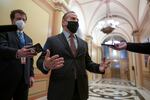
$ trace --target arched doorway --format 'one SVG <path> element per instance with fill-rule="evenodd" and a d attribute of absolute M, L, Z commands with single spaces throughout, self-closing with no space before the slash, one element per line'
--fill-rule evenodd
<path fill-rule="evenodd" d="M 104 55 L 101 55 L 107 59 L 105 60 L 110 60 L 111 62 L 110 66 L 106 71 L 106 73 L 102 76 L 105 78 L 111 78 L 120 79 L 129 80 L 129 72 L 128 59 L 128 55 L 126 50 L 124 50 L 118 51 L 108 47 L 109 46 L 102 46 L 102 54 Z M 119 43 L 120 41 L 124 41 L 126 40 L 121 37 L 122 36 L 112 35 L 114 36 L 110 36 L 106 38 L 103 42 L 105 44 L 110 44 Z"/>

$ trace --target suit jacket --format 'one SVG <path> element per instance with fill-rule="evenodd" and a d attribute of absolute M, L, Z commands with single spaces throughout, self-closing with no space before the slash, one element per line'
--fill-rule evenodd
<path fill-rule="evenodd" d="M 8 86 L 8 85 L 13 87 L 13 86 L 15 87 L 22 79 L 23 77 L 23 82 L 26 82 L 24 83 L 29 84 L 29 77 L 34 75 L 33 72 L 33 58 L 26 58 L 26 64 L 24 65 L 21 64 L 21 60 L 16 58 L 16 53 L 19 48 L 20 50 L 19 41 L 19 40 L 16 32 L 8 32 L 6 33 L 0 33 L 0 78 L 1 82 L 0 83 L 0 87 L 4 85 L 4 86 Z M 25 39 L 25 44 L 32 43 L 32 41 L 30 37 L 29 38 L 26 34 L 24 35 Z M 2 83 L 3 85 L 1 85 Z"/>
<path fill-rule="evenodd" d="M 51 70 L 50 80 L 49 84 L 48 93 L 48 100 L 71 100 L 74 90 L 75 82 L 75 78 L 76 76 L 78 88 L 81 99 L 82 100 L 87 100 L 88 96 L 88 80 L 87 76 L 86 69 L 90 71 L 95 73 L 99 73 L 103 74 L 105 72 L 100 72 L 99 69 L 99 64 L 93 63 L 88 53 L 88 48 L 87 43 L 78 37 L 77 38 L 78 47 L 77 50 L 77 54 L 75 58 L 72 53 L 66 38 L 63 33 L 58 35 L 57 36 L 51 37 L 48 38 L 45 44 L 45 48 L 50 50 L 50 54 L 51 56 L 57 54 L 59 54 L 60 57 L 64 57 L 64 65 L 63 67 L 59 69 L 55 69 Z M 46 53 L 42 53 L 40 57 L 38 58 L 37 62 L 37 66 L 43 73 L 47 74 L 49 72 L 45 70 L 43 68 L 43 62 L 45 54 Z"/>
<path fill-rule="evenodd" d="M 150 54 L 150 43 L 127 43 L 127 49 L 126 50 L 138 53 L 149 54 Z"/>

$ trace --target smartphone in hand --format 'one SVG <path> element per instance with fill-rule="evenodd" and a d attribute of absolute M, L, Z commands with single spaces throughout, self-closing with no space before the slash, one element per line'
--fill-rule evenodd
<path fill-rule="evenodd" d="M 43 49 L 41 45 L 39 44 L 41 43 L 36 43 L 38 44 L 33 45 L 27 48 L 31 49 L 32 52 L 32 50 L 35 51 L 37 53 L 39 53 L 43 51 Z"/>
<path fill-rule="evenodd" d="M 106 44 L 102 43 L 101 45 L 103 46 L 114 47 L 116 46 L 112 44 Z"/>

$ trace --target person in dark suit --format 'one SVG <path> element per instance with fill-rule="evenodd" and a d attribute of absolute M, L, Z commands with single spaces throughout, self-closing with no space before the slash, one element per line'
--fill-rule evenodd
<path fill-rule="evenodd" d="M 42 55 L 37 59 L 37 65 L 38 69 L 42 71 L 46 75 L 50 70 L 51 72 L 49 83 L 47 98 L 49 100 L 87 100 L 88 98 L 88 77 L 86 71 L 86 69 L 91 72 L 103 74 L 105 73 L 105 70 L 108 66 L 109 62 L 107 61 L 103 61 L 103 63 L 99 64 L 93 62 L 90 57 L 88 51 L 88 47 L 87 43 L 75 34 L 79 26 L 78 22 L 78 18 L 75 12 L 71 11 L 65 13 L 62 19 L 62 23 L 63 31 L 62 33 L 55 36 L 49 37 L 46 42 L 44 48 L 48 52 L 40 54 Z"/>
<path fill-rule="evenodd" d="M 17 25 L 18 29 L 17 31 L 0 33 L 0 81 L 0 99 L 3 100 L 27 100 L 28 98 L 28 93 L 29 87 L 31 87 L 32 86 L 34 81 L 33 62 L 33 56 L 36 55 L 36 52 L 30 52 L 29 46 L 25 46 L 28 44 L 32 44 L 32 39 L 24 33 L 23 29 L 26 21 L 27 19 L 26 13 L 23 11 L 19 9 L 15 10 L 13 10 L 10 15 L 11 20 L 12 24 Z M 24 35 L 22 36 L 24 37 L 20 38 L 20 34 Z"/>
<path fill-rule="evenodd" d="M 126 50 L 138 53 L 146 54 L 150 54 L 150 43 L 137 43 L 125 42 L 121 42 L 113 45 L 115 46 L 111 48 L 114 48 L 112 49 L 119 50 L 124 50 L 122 49 Z"/>

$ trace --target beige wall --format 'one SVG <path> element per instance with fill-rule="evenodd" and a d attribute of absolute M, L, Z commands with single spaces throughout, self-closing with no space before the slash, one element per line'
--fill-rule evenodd
<path fill-rule="evenodd" d="M 0 25 L 2 25 L 11 24 L 11 23 L 9 15 L 12 10 L 17 9 L 21 9 L 25 11 L 27 15 L 28 19 L 27 20 L 26 26 L 24 31 L 33 39 L 33 42 L 34 44 L 39 42 L 43 46 L 44 42 L 45 43 L 47 36 L 51 35 L 50 32 L 51 34 L 52 20 L 53 14 L 51 12 L 47 12 L 43 9 L 39 7 L 36 3 L 31 0 L 0 0 Z M 41 73 L 40 71 L 36 69 L 36 63 L 37 57 L 41 54 L 37 54 L 39 55 L 35 57 L 34 61 L 35 73 L 36 73 L 35 78 L 36 79 L 35 82 L 34 86 L 30 89 L 30 97 L 34 97 L 38 95 L 46 94 L 47 90 L 48 77 L 42 74 Z M 30 100 L 32 100 L 31 98 Z M 50 15 L 52 16 L 49 16 Z"/>
<path fill-rule="evenodd" d="M 33 40 L 34 44 L 35 43 L 39 42 L 43 44 L 43 41 L 44 43 L 48 33 L 49 18 L 49 14 L 43 10 L 43 9 L 38 6 L 31 0 L 0 0 L 0 13 L 1 11 L 0 20 L 0 25 L 6 24 L 10 24 L 11 22 L 9 16 L 11 10 L 16 9 L 20 9 L 24 10 L 27 14 L 28 19 L 26 24 L 25 31 Z"/>
<path fill-rule="evenodd" d="M 25 11 L 27 15 L 28 18 L 27 21 L 25 29 L 25 32 L 33 39 L 33 43 L 37 43 L 38 42 L 42 44 L 42 47 L 45 42 L 48 34 L 49 17 L 50 18 L 48 13 L 41 8 L 37 5 L 31 0 L 0 0 L 0 13 L 1 11 L 0 20 L 0 25 L 11 24 L 10 18 L 9 15 L 10 17 L 10 12 L 15 9 L 21 9 Z M 34 58 L 37 59 L 37 57 Z M 35 67 L 35 64 L 34 65 Z"/>

